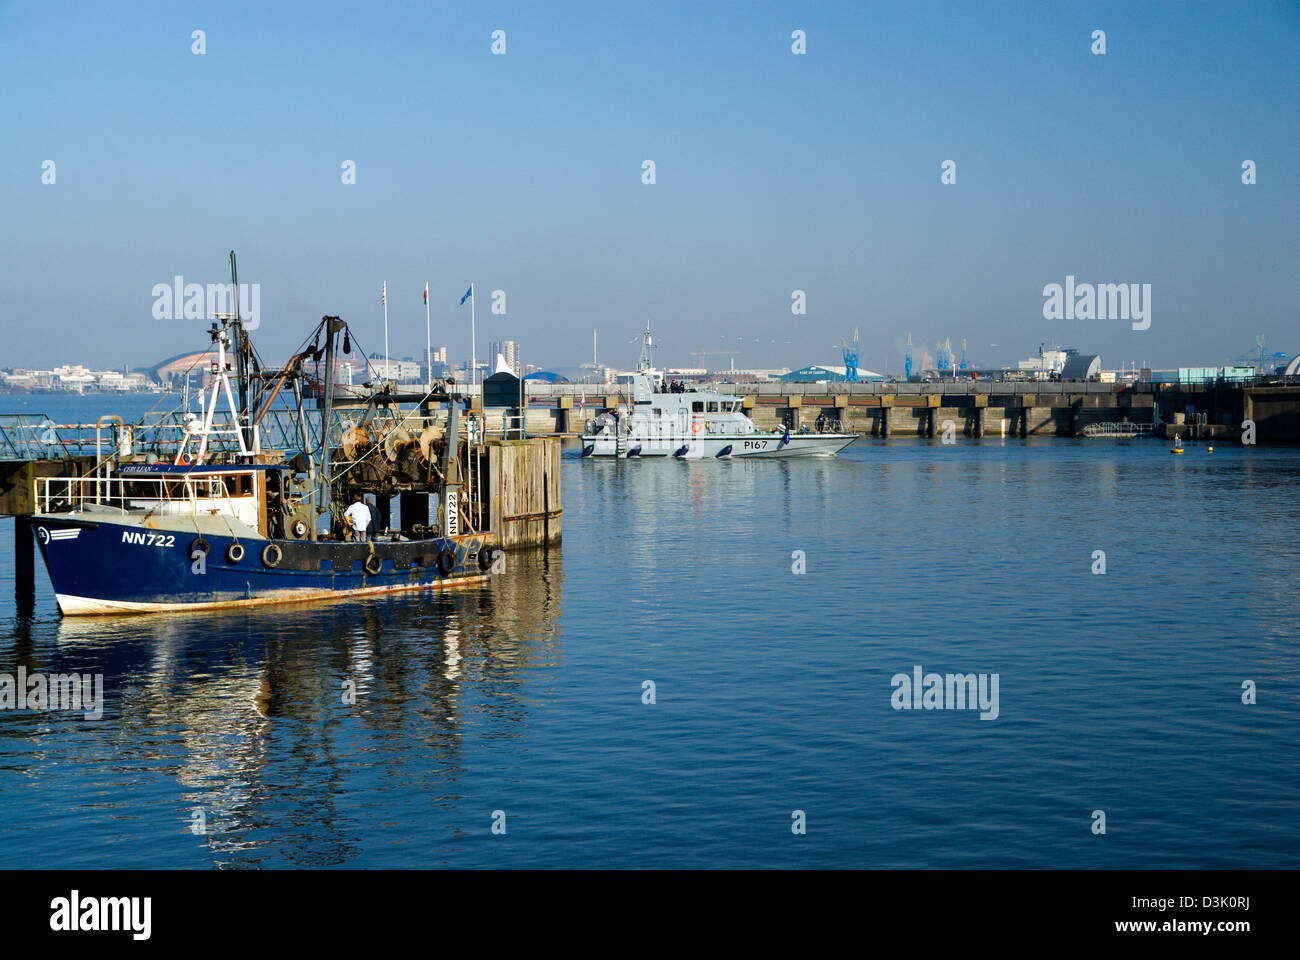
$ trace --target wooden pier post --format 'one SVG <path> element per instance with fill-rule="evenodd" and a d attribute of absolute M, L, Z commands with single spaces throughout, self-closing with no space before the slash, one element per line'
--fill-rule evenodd
<path fill-rule="evenodd" d="M 34 545 L 32 531 L 32 524 L 30 515 L 16 515 L 14 519 L 15 591 L 15 604 L 18 617 L 22 619 L 30 619 L 34 611 L 35 602 Z"/>

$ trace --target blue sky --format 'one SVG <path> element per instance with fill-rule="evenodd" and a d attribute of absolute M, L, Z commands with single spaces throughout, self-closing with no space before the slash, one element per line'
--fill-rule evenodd
<path fill-rule="evenodd" d="M 1056 341 L 1118 364 L 1209 365 L 1250 352 L 1262 332 L 1270 349 L 1298 352 L 1300 3 L 823 3 L 240 4 L 0 4 L 0 281 L 5 291 L 0 366 L 146 364 L 207 342 L 201 321 L 154 320 L 152 286 L 180 274 L 192 282 L 223 281 L 227 250 L 238 251 L 241 281 L 260 283 L 262 355 L 283 357 L 323 313 L 348 318 L 368 349 L 383 349 L 380 283 L 387 279 L 393 355 L 418 355 L 424 349 L 423 287 L 430 282 L 435 345 L 449 344 L 454 360 L 469 355 L 468 308 L 456 304 L 471 279 L 477 284 L 480 356 L 491 338 L 519 340 L 525 360 L 551 367 L 589 359 L 594 327 L 606 362 L 632 364 L 635 332 L 649 320 L 668 364 L 694 364 L 687 351 L 726 349 L 741 367 L 837 362 L 837 341 L 860 327 L 862 366 L 901 371 L 904 340 L 968 339 L 972 361 L 1012 362 Z M 1045 321 L 1042 288 L 1071 274 L 1080 281 L 1152 284 L 1152 327 L 1134 332 L 1126 321 Z M 506 316 L 488 312 L 491 290 L 506 291 Z M 807 31 L 807 55 L 791 54 L 792 30 Z M 794 289 L 807 291 L 807 316 L 791 315 Z M 1106 55 L 1090 53 L 1092 30 L 1106 30 Z M 206 54 L 191 54 L 192 30 L 206 30 Z M 489 52 L 494 29 L 506 31 L 506 55 Z M 956 161 L 957 183 L 941 184 L 941 162 Z M 1257 184 L 1240 183 L 1245 159 L 1257 163 Z M 41 184 L 43 161 L 55 160 L 57 183 Z M 640 182 L 645 159 L 656 162 L 656 184 Z M 343 161 L 356 162 L 356 184 L 341 183 Z"/>

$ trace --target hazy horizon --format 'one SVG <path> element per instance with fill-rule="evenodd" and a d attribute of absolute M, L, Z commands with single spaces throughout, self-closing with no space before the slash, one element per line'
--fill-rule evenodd
<path fill-rule="evenodd" d="M 207 344 L 206 320 L 155 320 L 153 287 L 178 275 L 193 283 L 225 282 L 227 251 L 238 251 L 241 282 L 260 284 L 260 353 L 282 360 L 325 313 L 349 320 L 367 352 L 384 351 L 380 284 L 387 283 L 392 356 L 423 356 L 428 281 L 434 340 L 456 363 L 469 356 L 470 307 L 456 302 L 475 283 L 479 359 L 492 339 L 517 340 L 524 360 L 548 368 L 590 361 L 595 328 L 602 362 L 632 365 L 637 331 L 650 322 L 665 366 L 697 366 L 694 351 L 720 351 L 706 365 L 754 368 L 842 363 L 837 344 L 860 328 L 862 368 L 898 373 L 909 332 L 917 355 L 947 338 L 976 365 L 1015 364 L 1046 342 L 1102 355 L 1104 367 L 1218 365 L 1253 353 L 1260 333 L 1268 351 L 1300 352 L 1295 320 L 1300 7 L 1293 3 L 986 7 L 973 4 L 764 3 L 747 6 L 494 5 L 490 10 L 227 5 L 50 8 L 0 3 L 0 73 L 8 148 L 0 157 L 5 335 L 0 366 L 142 366 Z M 1127 320 L 1044 320 L 1044 287 L 1070 276 L 1085 284 L 1151 284 L 1150 329 L 1134 330 Z M 491 314 L 492 291 L 506 291 L 506 315 Z M 790 313 L 795 290 L 806 292 L 807 315 Z M 1093 30 L 1105 30 L 1105 55 L 1091 53 Z M 494 30 L 505 30 L 506 54 L 492 54 Z M 806 54 L 792 53 L 793 31 L 806 32 Z M 655 184 L 642 183 L 644 160 L 655 161 Z M 1257 183 L 1242 184 L 1244 161 L 1254 163 Z M 192 53 L 194 30 L 204 30 L 204 54 Z M 341 182 L 346 161 L 355 163 L 355 183 Z M 957 182 L 940 182 L 951 159 Z"/>

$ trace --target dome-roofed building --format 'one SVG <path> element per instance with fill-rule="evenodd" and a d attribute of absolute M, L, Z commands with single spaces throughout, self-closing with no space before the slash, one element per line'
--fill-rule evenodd
<path fill-rule="evenodd" d="M 1101 369 L 1100 355 L 1075 354 L 1067 357 L 1059 375 L 1062 380 L 1093 380 L 1099 378 Z"/>

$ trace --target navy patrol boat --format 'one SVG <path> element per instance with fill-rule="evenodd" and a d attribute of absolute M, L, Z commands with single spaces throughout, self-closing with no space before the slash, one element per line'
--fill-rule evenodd
<path fill-rule="evenodd" d="M 123 432 L 90 474 L 73 478 L 38 478 L 32 527 L 63 615 L 79 615 L 201 610 L 465 585 L 485 581 L 498 567 L 492 532 L 482 530 L 475 472 L 480 437 L 474 418 L 460 415 L 468 399 L 431 389 L 406 416 L 389 388 L 380 388 L 358 420 L 345 424 L 331 414 L 337 340 L 350 352 L 348 325 L 336 317 L 323 317 L 312 344 L 275 373 L 259 373 L 240 317 L 236 315 L 211 324 L 215 355 L 205 410 L 170 423 L 173 435 L 149 440 L 141 426 Z M 438 494 L 435 521 L 427 499 L 409 500 L 426 508 L 369 541 L 348 540 L 343 511 L 358 493 L 384 497 L 415 491 Z M 288 384 L 297 403 L 291 418 L 299 441 L 296 453 L 263 454 L 261 434 L 273 401 Z M 321 395 L 319 425 L 313 430 L 303 399 L 313 385 Z M 229 403 L 224 422 L 217 417 L 221 399 Z M 261 388 L 249 399 L 253 382 Z"/>
<path fill-rule="evenodd" d="M 637 369 L 632 375 L 633 403 L 601 414 L 589 422 L 582 438 L 582 457 L 671 457 L 683 459 L 757 457 L 831 456 L 858 438 L 856 434 L 798 431 L 761 431 L 743 411 L 741 399 L 734 395 L 694 389 L 681 393 L 665 392 L 662 373 L 654 367 L 651 357 L 653 342 L 648 327 L 640 336 L 642 346 Z"/>

